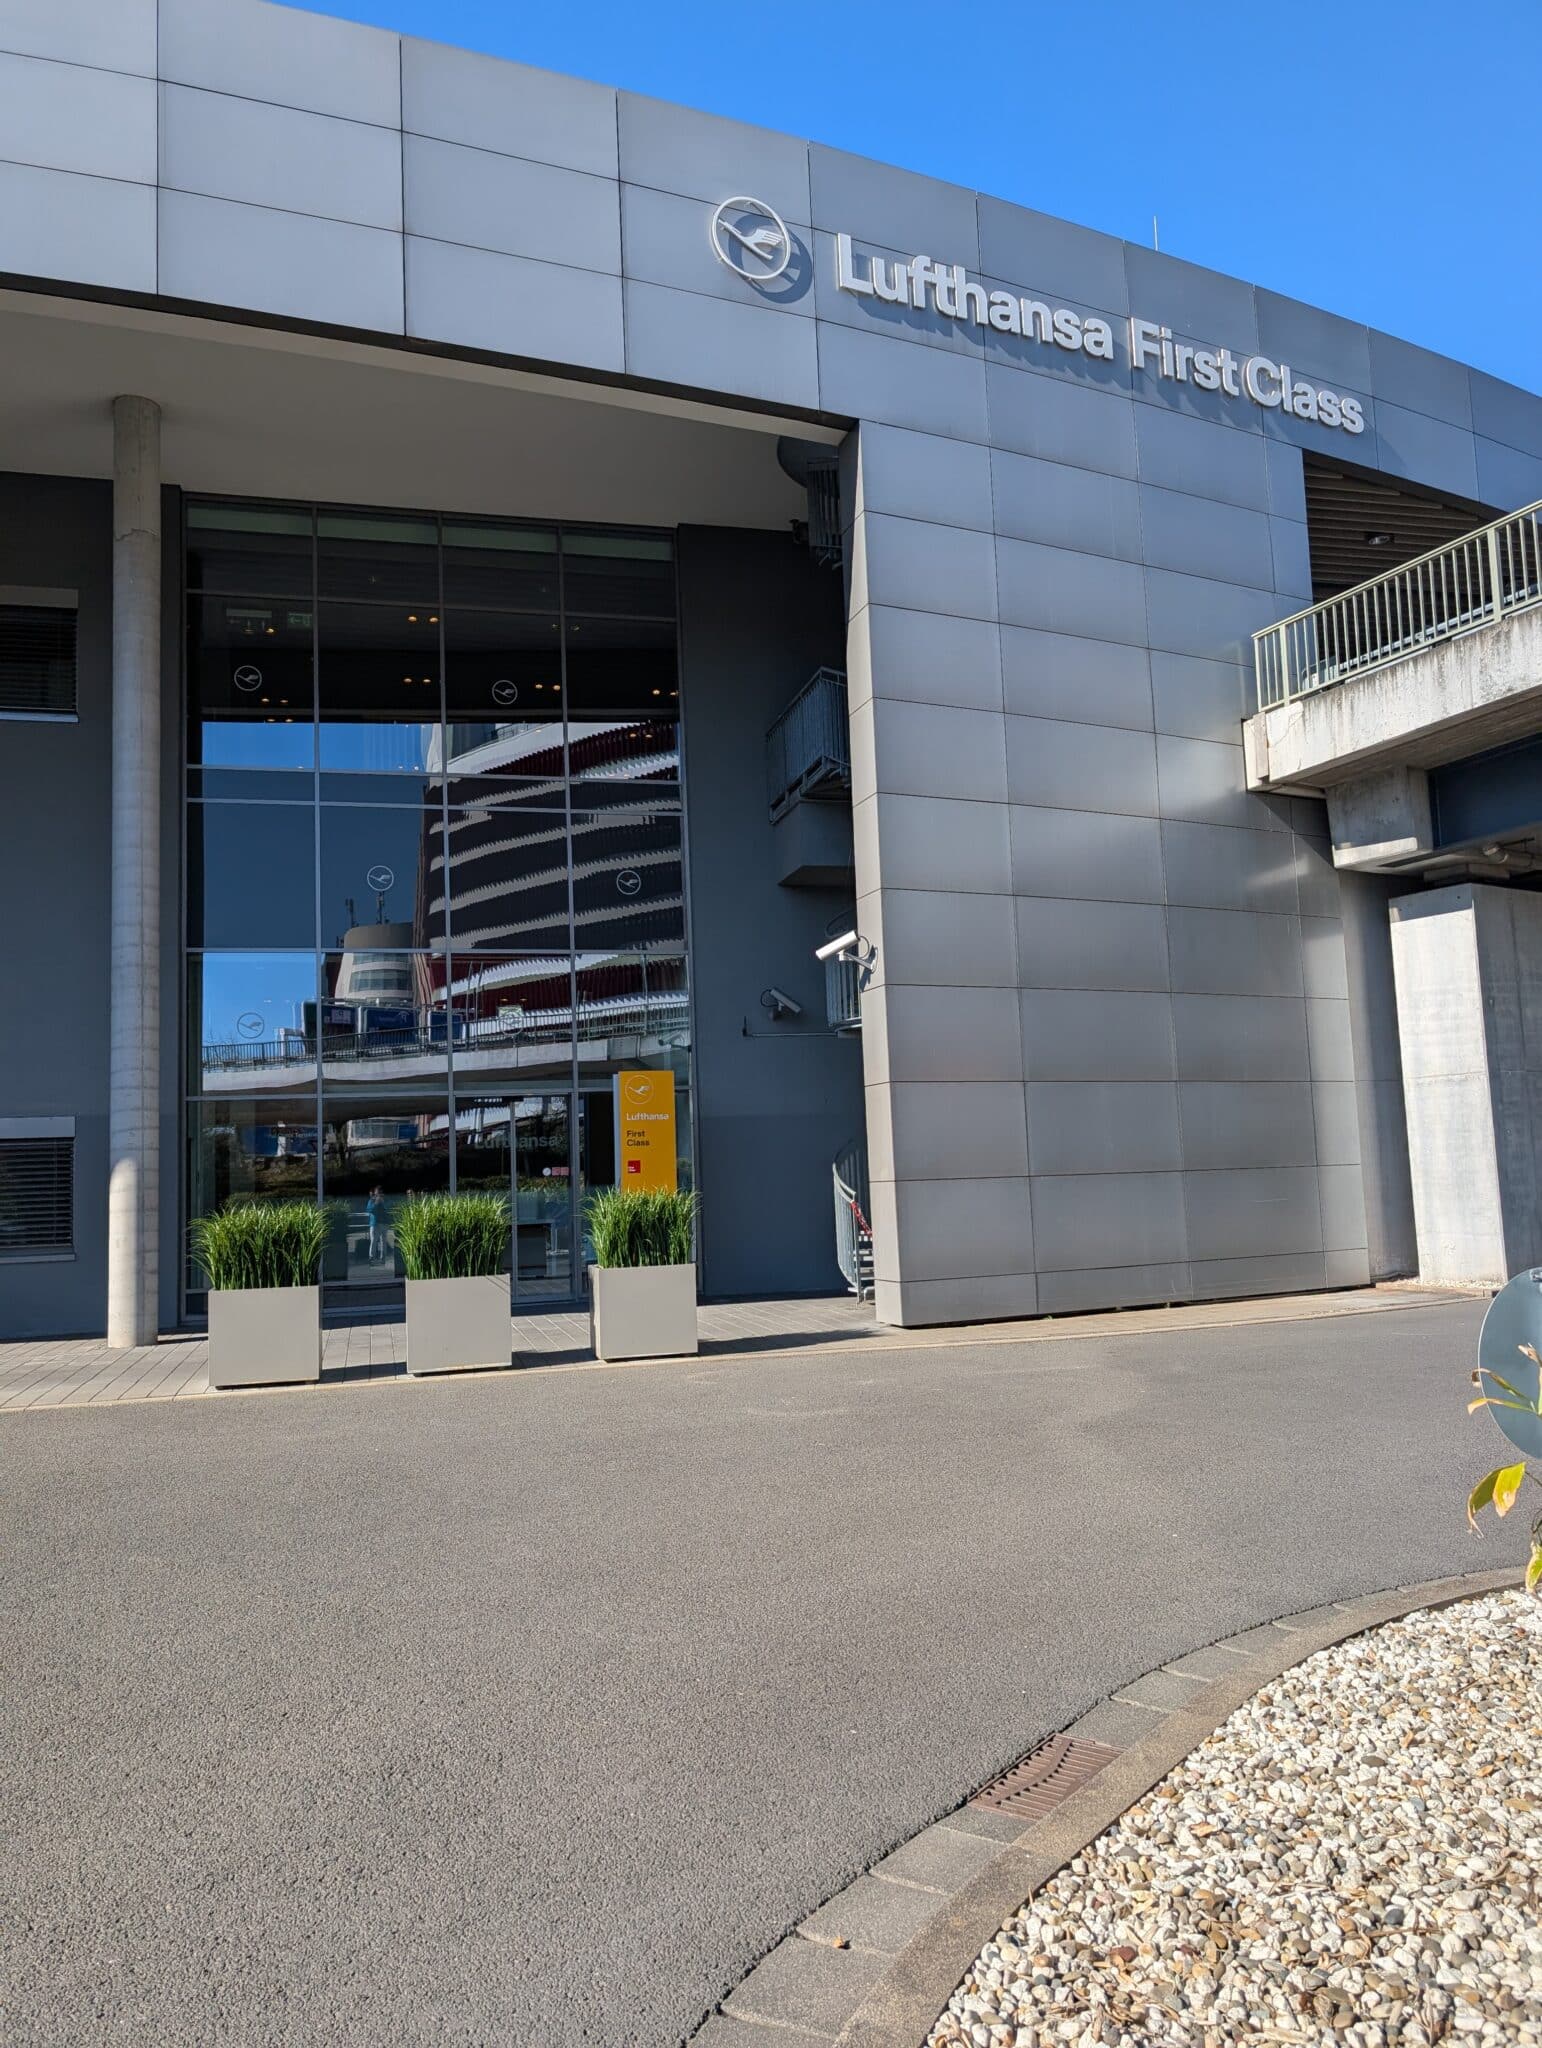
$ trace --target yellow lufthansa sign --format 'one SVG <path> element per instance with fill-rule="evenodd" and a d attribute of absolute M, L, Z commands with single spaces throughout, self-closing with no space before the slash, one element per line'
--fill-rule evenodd
<path fill-rule="evenodd" d="M 677 1157 L 674 1073 L 667 1071 L 622 1071 L 615 1079 L 619 1180 L 622 1187 L 649 1190 L 677 1188 Z"/>

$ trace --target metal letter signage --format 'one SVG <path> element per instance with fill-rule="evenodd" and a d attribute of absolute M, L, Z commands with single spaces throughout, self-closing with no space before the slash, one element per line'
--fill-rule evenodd
<path fill-rule="evenodd" d="M 884 304 L 905 306 L 1022 339 L 1033 344 L 1112 363 L 1116 360 L 1115 325 L 1105 318 L 995 287 L 970 276 L 962 264 L 943 264 L 921 253 L 904 260 L 857 248 L 849 233 L 834 236 L 835 280 L 838 290 Z M 1359 436 L 1366 427 L 1361 399 L 1297 376 L 1289 365 L 1260 354 L 1240 356 L 1228 348 L 1179 340 L 1169 326 L 1132 314 L 1120 322 L 1127 362 L 1134 376 L 1160 378 Z M 794 242 L 781 218 L 765 203 L 741 196 L 722 201 L 710 216 L 709 237 L 717 258 L 747 283 L 764 286 L 787 272 Z"/>
<path fill-rule="evenodd" d="M 1108 361 L 1115 360 L 1114 328 L 1103 318 L 990 287 L 970 277 L 963 265 L 943 265 L 922 254 L 903 261 L 857 251 L 849 234 L 835 237 L 836 284 L 844 292 L 933 312 L 945 319 L 965 321 L 1039 344 Z M 1200 346 L 1175 339 L 1172 328 L 1131 314 L 1124 324 L 1129 365 L 1134 373 L 1183 383 L 1230 398 L 1246 398 L 1263 409 L 1282 411 L 1356 436 L 1365 430 L 1361 401 L 1296 377 L 1289 366 L 1262 355 L 1239 357 L 1228 348 Z"/>
<path fill-rule="evenodd" d="M 619 1182 L 627 1189 L 674 1189 L 677 1184 L 676 1114 L 674 1076 L 671 1071 L 621 1071 L 614 1079 Z"/>

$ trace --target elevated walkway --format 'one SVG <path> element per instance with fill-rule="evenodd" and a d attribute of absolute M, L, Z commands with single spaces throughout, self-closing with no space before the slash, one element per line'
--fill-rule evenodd
<path fill-rule="evenodd" d="M 1432 803 L 1431 772 L 1542 737 L 1542 503 L 1512 514 L 1255 635 L 1259 711 L 1243 727 L 1249 787 L 1257 791 L 1325 796 L 1337 865 L 1398 871 L 1467 859 L 1462 840 L 1515 829 L 1513 774 L 1506 813 L 1487 818 L 1465 802 L 1454 834 L 1441 832 L 1438 782 Z M 1542 760 L 1539 756 L 1536 803 L 1542 818 Z M 1485 857 L 1480 843 L 1470 864 L 1481 871 Z"/>

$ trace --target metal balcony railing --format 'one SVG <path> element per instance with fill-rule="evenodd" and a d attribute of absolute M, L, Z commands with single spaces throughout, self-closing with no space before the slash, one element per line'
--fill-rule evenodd
<path fill-rule="evenodd" d="M 1363 674 L 1542 602 L 1542 504 L 1541 500 L 1254 635 L 1258 706 L 1263 710 Z"/>
<path fill-rule="evenodd" d="M 851 780 L 850 744 L 845 674 L 831 668 L 820 668 L 766 731 L 769 805 L 771 820 L 778 820 L 799 798 L 850 790 Z"/>
<path fill-rule="evenodd" d="M 827 1016 L 831 1029 L 841 1031 L 861 1030 L 860 997 L 867 970 L 860 960 L 835 956 L 825 961 Z"/>

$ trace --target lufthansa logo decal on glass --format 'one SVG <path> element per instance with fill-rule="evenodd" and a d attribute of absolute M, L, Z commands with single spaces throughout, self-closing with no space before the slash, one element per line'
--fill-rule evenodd
<path fill-rule="evenodd" d="M 709 232 L 712 249 L 724 266 L 751 283 L 770 284 L 786 272 L 793 256 L 793 242 L 786 225 L 772 207 L 753 198 L 740 195 L 725 200 L 716 207 L 711 218 Z"/>

